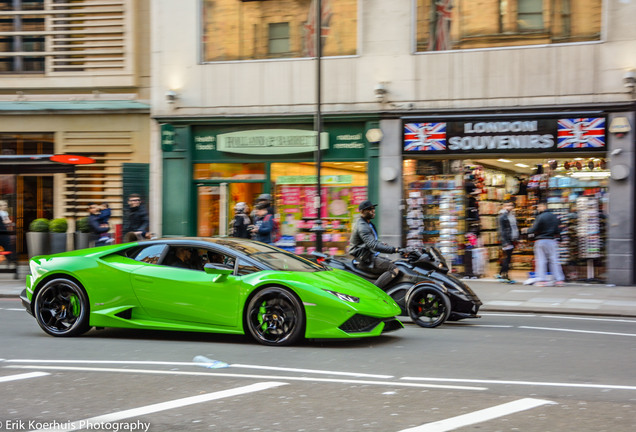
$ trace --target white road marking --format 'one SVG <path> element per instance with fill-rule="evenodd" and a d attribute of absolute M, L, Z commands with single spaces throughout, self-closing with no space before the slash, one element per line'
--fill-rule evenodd
<path fill-rule="evenodd" d="M 605 322 L 619 322 L 632 323 L 636 324 L 636 320 L 625 319 L 599 318 L 583 317 L 571 316 L 549 315 L 543 315 L 542 318 L 553 318 L 557 319 L 576 320 L 596 321 Z"/>
<path fill-rule="evenodd" d="M 358 373 L 343 372 L 333 371 L 319 370 L 305 369 L 291 368 L 275 367 L 255 365 L 231 364 L 230 366 L 234 368 L 242 368 L 253 369 L 268 370 L 290 372 L 308 373 L 321 374 L 352 376 L 361 377 L 383 379 L 388 379 L 395 377 L 391 375 L 381 375 Z"/>
<path fill-rule="evenodd" d="M 280 382 L 264 382 L 233 389 L 184 398 L 145 406 L 104 415 L 76 421 L 68 423 L 68 428 L 42 429 L 34 432 L 54 431 L 63 432 L 84 429 L 93 429 L 89 426 L 117 422 L 126 419 L 142 416 L 162 411 L 186 406 L 250 393 L 281 386 L 287 384 Z"/>
<path fill-rule="evenodd" d="M 448 323 L 448 322 L 445 324 L 454 325 L 458 324 L 460 325 L 464 324 L 462 325 L 468 324 L 469 327 L 478 327 L 497 328 L 512 328 L 515 326 L 509 325 L 493 325 L 465 323 L 458 323 L 460 322 L 452 323 Z"/>
<path fill-rule="evenodd" d="M 30 372 L 32 373 L 27 373 L 9 376 L 0 377 L 0 382 L 7 382 L 20 380 L 45 376 L 47 376 L 51 374 L 44 372 Z"/>
<path fill-rule="evenodd" d="M 538 316 L 536 314 L 526 313 L 481 313 L 478 315 L 484 316 L 505 317 L 534 317 Z"/>
<path fill-rule="evenodd" d="M 636 386 L 601 384 L 588 384 L 572 383 L 552 382 L 501 380 L 464 379 L 446 378 L 418 377 L 402 377 L 401 380 L 416 381 L 441 382 L 468 383 L 471 384 L 490 384 L 511 385 L 534 386 L 564 387 L 575 388 L 605 389 L 626 390 L 636 390 Z"/>
<path fill-rule="evenodd" d="M 52 360 L 30 359 L 11 359 L 5 361 L 9 363 L 27 363 L 50 364 L 111 364 L 134 365 L 152 365 L 175 366 L 198 366 L 193 362 L 177 362 L 155 361 L 121 361 L 99 360 Z M 320 370 L 274 367 L 256 365 L 230 364 L 230 367 L 235 368 L 270 370 L 305 373 L 323 374 L 343 376 L 350 376 L 370 378 L 385 379 L 395 378 L 391 375 L 381 375 L 347 372 Z"/>
<path fill-rule="evenodd" d="M 489 389 L 484 387 L 444 385 L 413 383 L 409 383 L 397 381 L 378 381 L 346 379 L 305 377 L 283 376 L 259 375 L 226 373 L 220 371 L 227 371 L 227 369 L 211 369 L 207 372 L 169 371 L 142 369 L 93 368 L 87 367 L 48 366 L 42 365 L 34 366 L 22 365 L 11 365 L 3 367 L 15 369 L 39 369 L 60 371 L 91 372 L 128 373 L 185 376 L 229 377 L 238 378 L 283 380 L 288 381 L 319 382 L 370 385 L 401 387 L 432 388 L 439 389 L 484 391 Z"/>
<path fill-rule="evenodd" d="M 401 432 L 442 432 L 454 430 L 463 427 L 490 420 L 545 405 L 552 405 L 557 404 L 552 401 L 530 398 L 526 398 L 485 409 L 462 415 L 412 428 L 402 430 Z"/>
<path fill-rule="evenodd" d="M 558 328 L 534 327 L 530 326 L 520 326 L 517 328 L 524 329 L 536 330 L 553 331 L 565 332 L 578 333 L 591 334 L 608 335 L 619 336 L 636 337 L 636 334 L 609 332 L 596 331 L 584 330 L 568 329 Z"/>
<path fill-rule="evenodd" d="M 26 309 L 24 308 L 0 308 L 0 310 L 15 311 L 21 311 L 26 312 Z"/>

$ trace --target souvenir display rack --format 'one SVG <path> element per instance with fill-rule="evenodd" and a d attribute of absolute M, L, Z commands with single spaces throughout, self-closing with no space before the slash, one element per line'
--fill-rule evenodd
<path fill-rule="evenodd" d="M 425 180 L 410 182 L 407 186 L 405 228 L 407 247 L 424 247 L 433 246 L 438 247 L 450 264 L 461 265 L 461 257 L 459 251 L 459 246 L 464 230 L 462 219 L 463 209 L 463 194 L 461 178 L 454 175 L 436 175 L 427 176 Z"/>

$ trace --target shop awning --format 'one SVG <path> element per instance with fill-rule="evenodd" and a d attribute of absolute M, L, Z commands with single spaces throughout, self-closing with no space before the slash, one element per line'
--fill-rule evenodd
<path fill-rule="evenodd" d="M 0 101 L 0 113 L 4 114 L 21 113 L 65 113 L 79 112 L 83 113 L 92 112 L 125 112 L 150 113 L 150 105 L 148 104 L 133 100 L 78 100 L 76 101 Z"/>
<path fill-rule="evenodd" d="M 75 167 L 66 163 L 61 163 L 55 162 L 50 159 L 53 155 L 0 155 L 0 175 L 35 174 L 73 173 Z"/>

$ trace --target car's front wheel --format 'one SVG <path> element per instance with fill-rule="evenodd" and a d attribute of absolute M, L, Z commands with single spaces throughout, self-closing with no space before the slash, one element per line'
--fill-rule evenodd
<path fill-rule="evenodd" d="M 294 344 L 303 336 L 305 325 L 305 316 L 304 309 L 299 299 L 289 290 L 279 287 L 269 287 L 260 291 L 253 296 L 246 307 L 246 323 L 249 333 L 261 344 L 274 346 L 275 345 L 282 346 Z"/>
<path fill-rule="evenodd" d="M 39 325 L 47 333 L 54 336 L 79 336 L 89 330 L 89 309 L 87 296 L 82 287 L 75 281 L 65 278 L 57 278 L 49 281 L 37 292 L 34 304 L 34 314 Z"/>

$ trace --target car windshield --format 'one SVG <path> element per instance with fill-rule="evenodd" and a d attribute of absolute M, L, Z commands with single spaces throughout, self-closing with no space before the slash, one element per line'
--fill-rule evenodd
<path fill-rule="evenodd" d="M 281 271 L 292 271 L 307 272 L 324 271 L 325 267 L 314 263 L 310 261 L 289 253 L 283 251 L 273 250 L 274 251 L 262 252 L 258 252 L 250 255 L 251 258 L 261 263 L 274 270 Z"/>

